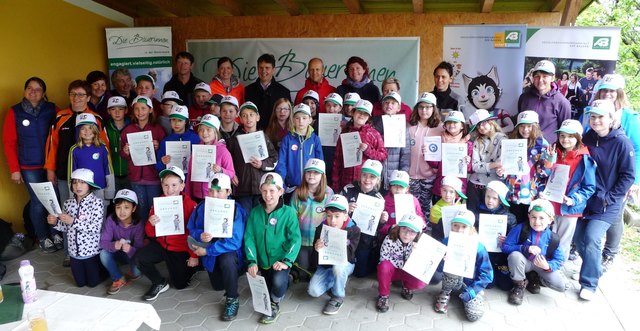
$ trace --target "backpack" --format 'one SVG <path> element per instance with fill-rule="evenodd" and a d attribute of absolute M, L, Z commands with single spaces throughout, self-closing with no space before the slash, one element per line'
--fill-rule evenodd
<path fill-rule="evenodd" d="M 547 250 L 545 257 L 547 261 L 552 260 L 555 252 L 559 245 L 560 238 L 556 233 L 552 231 L 550 241 L 548 245 Z M 528 239 L 530 234 L 531 228 L 528 222 L 524 222 L 518 238 L 518 244 L 522 244 Z"/>

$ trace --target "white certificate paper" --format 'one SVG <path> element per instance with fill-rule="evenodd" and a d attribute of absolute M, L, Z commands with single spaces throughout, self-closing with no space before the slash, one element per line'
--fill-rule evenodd
<path fill-rule="evenodd" d="M 381 214 L 384 209 L 384 200 L 360 193 L 356 201 L 357 207 L 352 214 L 352 218 L 361 230 L 361 233 L 367 234 L 373 236 L 376 234 L 377 228 Z"/>
<path fill-rule="evenodd" d="M 54 215 L 58 215 L 62 213 L 62 210 L 57 199 L 54 188 L 51 182 L 47 182 L 37 183 L 29 183 L 29 184 L 36 195 L 38 199 L 46 209 L 49 214 Z"/>
<path fill-rule="evenodd" d="M 412 250 L 411 254 L 405 263 L 402 269 L 413 276 L 428 284 L 447 250 L 447 247 L 443 244 L 435 239 L 427 235 L 422 235 L 417 244 Z"/>
<path fill-rule="evenodd" d="M 132 159 L 133 164 L 136 166 L 155 165 L 156 161 L 155 152 L 153 144 L 153 140 L 151 131 L 142 131 L 144 132 L 130 133 L 127 134 L 127 139 L 129 146 L 129 152 Z"/>
<path fill-rule="evenodd" d="M 361 143 L 359 132 L 341 133 L 340 138 L 342 147 L 343 161 L 343 167 L 346 168 L 362 165 L 362 152 L 358 149 Z"/>
<path fill-rule="evenodd" d="M 166 155 L 171 156 L 171 161 L 166 165 L 166 169 L 172 166 L 175 166 L 183 170 L 184 174 L 188 173 L 188 161 L 190 157 L 191 153 L 191 141 L 166 141 Z"/>
<path fill-rule="evenodd" d="M 479 214 L 479 226 L 478 228 L 479 240 L 486 248 L 488 252 L 502 252 L 501 248 L 498 242 L 498 236 L 506 236 L 507 232 L 507 215 Z"/>
<path fill-rule="evenodd" d="M 563 201 L 569 180 L 570 166 L 559 164 L 555 164 L 550 176 L 547 181 L 546 187 L 542 195 L 545 198 L 549 200 L 554 202 L 563 203 Z"/>
<path fill-rule="evenodd" d="M 250 163 L 252 157 L 261 160 L 268 158 L 268 151 L 266 142 L 265 137 L 263 131 L 257 131 L 257 132 L 242 134 L 237 136 L 237 137 L 245 163 Z"/>
<path fill-rule="evenodd" d="M 441 211 L 441 215 L 442 219 L 441 220 L 443 227 L 444 237 L 448 237 L 451 229 L 451 220 L 457 215 L 459 211 L 466 209 L 466 204 L 457 204 L 459 205 L 447 206 L 442 207 Z"/>
<path fill-rule="evenodd" d="M 442 157 L 442 163 L 441 167 L 443 176 L 452 176 L 460 178 L 467 178 L 467 165 L 465 161 L 467 154 L 467 145 L 463 143 L 441 143 Z"/>
<path fill-rule="evenodd" d="M 204 232 L 211 234 L 215 238 L 232 238 L 233 225 L 235 206 L 235 200 L 220 199 L 209 197 L 205 197 L 205 204 L 204 227 Z"/>
<path fill-rule="evenodd" d="M 331 227 L 323 223 L 320 239 L 324 242 L 324 247 L 319 250 L 318 255 L 319 258 L 318 265 L 343 265 L 348 263 L 347 254 L 347 231 L 337 228 Z"/>
<path fill-rule="evenodd" d="M 252 300 L 253 306 L 255 311 L 267 315 L 271 315 L 271 302 L 269 293 L 267 285 L 265 280 L 263 276 L 258 275 L 254 278 L 246 272 L 246 277 L 248 281 L 250 288 L 252 296 Z"/>
<path fill-rule="evenodd" d="M 382 119 L 384 131 L 384 147 L 390 148 L 397 147 L 403 148 L 406 147 L 406 115 L 382 115 Z"/>
<path fill-rule="evenodd" d="M 191 182 L 210 182 L 213 178 L 214 173 L 213 168 L 216 161 L 216 145 L 199 145 L 192 145 L 192 162 L 191 160 L 192 165 Z"/>
<path fill-rule="evenodd" d="M 320 113 L 318 120 L 318 135 L 321 141 L 322 146 L 326 146 L 335 147 L 337 143 L 338 138 L 341 132 L 341 127 L 340 127 L 342 116 L 341 114 L 325 113 Z"/>
<path fill-rule="evenodd" d="M 503 139 L 502 141 L 501 160 L 505 175 L 521 175 L 528 174 L 530 170 L 529 168 L 527 154 L 527 139 Z"/>
<path fill-rule="evenodd" d="M 426 151 L 424 154 L 424 161 L 442 161 L 441 140 L 441 136 L 424 136 L 423 146 L 426 146 Z"/>
<path fill-rule="evenodd" d="M 160 222 L 155 225 L 156 236 L 180 235 L 185 233 L 183 206 L 182 196 L 170 196 L 168 197 L 156 197 L 153 199 L 154 203 L 154 213 L 160 218 Z"/>
<path fill-rule="evenodd" d="M 447 257 L 445 261 L 443 271 L 452 274 L 468 278 L 473 278 L 478 245 L 478 237 L 456 232 L 452 232 L 449 236 L 447 248 Z"/>
<path fill-rule="evenodd" d="M 395 218 L 397 223 L 401 220 L 404 215 L 411 212 L 415 213 L 414 198 L 412 194 L 394 194 L 395 212 Z"/>

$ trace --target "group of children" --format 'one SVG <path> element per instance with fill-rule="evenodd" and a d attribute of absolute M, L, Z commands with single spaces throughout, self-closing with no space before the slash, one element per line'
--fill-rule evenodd
<path fill-rule="evenodd" d="M 401 296 L 410 301 L 414 291 L 428 285 L 402 269 L 421 235 L 429 235 L 447 245 L 448 239 L 441 209 L 466 202 L 466 208 L 450 220 L 450 231 L 476 236 L 479 214 L 507 214 L 507 232 L 497 238 L 503 253 L 488 253 L 483 244 L 478 244 L 473 278 L 443 272 L 442 262 L 429 283 L 442 282 L 442 290 L 434 299 L 434 310 L 446 314 L 451 293 L 458 293 L 469 321 L 477 321 L 483 314 L 483 290 L 493 284 L 510 291 L 509 302 L 521 305 L 525 288 L 537 294 L 540 283 L 563 292 L 564 282 L 559 270 L 567 257 L 575 223 L 593 189 L 594 165 L 581 142 L 582 126 L 568 119 L 559 130 L 558 146 L 549 146 L 541 135 L 535 111 L 520 113 L 512 138 L 528 140 L 528 174 L 505 176 L 501 161 L 501 140 L 508 139 L 487 110 L 477 110 L 470 119 L 470 129 L 462 112 L 450 111 L 442 121 L 434 94 L 422 93 L 409 119 L 405 147 L 384 148 L 383 117 L 399 112 L 401 96 L 393 91 L 382 99 L 384 115 L 371 119 L 373 105 L 356 94 L 330 94 L 323 102 L 327 113 L 342 113 L 342 133 L 358 132 L 361 142 L 355 151 L 344 151 L 339 137 L 336 146 L 323 146 L 316 134 L 317 94 L 304 95 L 306 102 L 291 107 L 289 101 L 275 102 L 273 119 L 288 110 L 288 131 L 274 144 L 265 134 L 266 152 L 264 159 L 252 158 L 245 163 L 238 136 L 259 131 L 260 111 L 251 101 L 239 105 L 235 97 L 227 96 L 211 101 L 217 111 L 200 116 L 195 123 L 189 109 L 179 105 L 180 100 L 167 91 L 162 114 L 169 119 L 171 131 L 169 135 L 155 120 L 153 100 L 139 95 L 130 106 L 120 97 L 112 97 L 107 104 L 111 118 L 105 123 L 107 142 L 101 139 L 102 127 L 91 113 L 81 113 L 76 118 L 77 144 L 69 151 L 69 178 L 73 197 L 64 202 L 63 213 L 47 217 L 50 224 L 67 233 L 72 274 L 78 286 L 95 286 L 101 282 L 100 260 L 113 281 L 107 292 L 112 295 L 144 274 L 152 283 L 143 300 L 154 300 L 172 284 L 176 290 L 187 287 L 199 264 L 207 271 L 213 289 L 225 291 L 226 302 L 222 320 L 232 321 L 239 311 L 238 278 L 245 269 L 249 277 L 264 276 L 269 289 L 272 315 L 262 315 L 261 324 L 275 321 L 290 281 L 309 281 L 308 294 L 314 297 L 330 294 L 323 313 L 335 315 L 343 304 L 348 276 L 365 277 L 377 272 L 379 294 L 376 307 L 379 312 L 388 311 L 391 281 L 402 282 Z M 216 158 L 210 182 L 192 182 L 193 160 L 181 160 L 182 167 L 172 165 L 166 142 L 179 141 L 215 146 Z M 461 164 L 471 173 L 469 179 L 443 175 L 442 161 L 425 161 L 426 136 L 440 136 L 443 143 L 460 143 L 467 153 Z M 220 239 L 204 231 L 206 197 L 235 200 L 232 236 Z M 181 197 L 184 216 L 184 234 L 156 235 L 156 225 L 161 221 L 152 207 L 154 197 Z M 347 263 L 343 265 L 318 265 L 318 252 L 325 244 L 321 234 L 323 225 L 347 231 Z M 570 182 L 562 205 L 538 198 L 555 163 L 570 166 Z M 150 132 L 158 163 L 142 166 L 133 164 L 127 133 Z M 352 218 L 363 195 L 374 199 L 384 206 L 377 225 Z M 394 196 L 411 194 L 412 208 L 398 220 Z M 356 152 L 362 165 L 345 168 L 342 155 Z M 169 272 L 169 280 L 157 270 L 156 264 L 165 261 Z M 118 262 L 131 265 L 126 276 L 119 272 Z M 112 197 L 113 213 L 104 218 Z M 499 283 L 498 272 L 511 281 Z"/>

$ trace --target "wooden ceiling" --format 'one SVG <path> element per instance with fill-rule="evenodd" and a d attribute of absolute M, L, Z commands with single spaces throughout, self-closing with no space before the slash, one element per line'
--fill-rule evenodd
<path fill-rule="evenodd" d="M 567 25 L 574 22 L 579 12 L 588 6 L 594 0 L 450 0 L 446 1 L 438 0 L 399 0 L 395 1 L 377 0 L 93 0 L 96 2 L 133 18 L 146 17 L 183 17 L 206 16 L 236 16 L 315 15 L 411 13 L 479 12 L 477 13 L 506 12 L 563 12 L 563 19 L 561 25 Z"/>

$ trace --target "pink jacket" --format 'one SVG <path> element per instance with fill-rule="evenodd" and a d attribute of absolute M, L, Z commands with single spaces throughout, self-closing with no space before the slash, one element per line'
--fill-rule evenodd
<path fill-rule="evenodd" d="M 408 172 L 411 179 L 420 179 L 435 180 L 438 172 L 438 168 L 432 168 L 428 162 L 424 160 L 424 156 L 422 149 L 424 141 L 424 137 L 439 136 L 444 132 L 444 128 L 440 125 L 434 128 L 424 127 L 418 125 L 408 127 L 407 133 L 409 137 L 411 152 L 410 167 Z"/>
<path fill-rule="evenodd" d="M 222 172 L 227 175 L 232 179 L 235 175 L 235 171 L 230 152 L 229 152 L 224 143 L 219 141 L 215 143 L 216 147 L 216 164 L 222 168 Z M 208 194 L 209 183 L 205 182 L 191 182 L 192 164 L 190 157 L 188 168 L 189 166 L 189 172 L 187 173 L 185 190 L 186 194 L 193 198 L 204 199 Z"/>
<path fill-rule="evenodd" d="M 384 210 L 390 215 L 387 221 L 383 226 L 378 229 L 378 237 L 382 239 L 387 236 L 389 231 L 397 222 L 395 211 L 395 204 L 394 195 L 389 191 L 384 198 L 385 202 L 385 206 Z M 416 214 L 424 219 L 424 215 L 418 200 L 416 197 L 413 197 L 415 212 Z"/>

